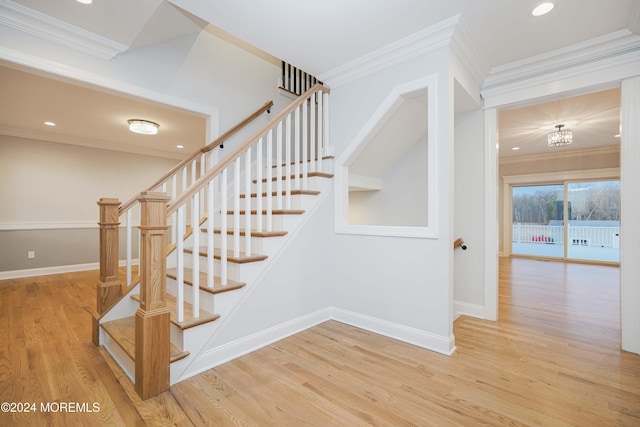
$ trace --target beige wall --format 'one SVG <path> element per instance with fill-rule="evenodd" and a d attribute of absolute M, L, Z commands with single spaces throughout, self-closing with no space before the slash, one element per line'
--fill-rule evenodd
<path fill-rule="evenodd" d="M 90 263 L 98 261 L 98 207 L 96 203 L 101 197 L 113 197 L 125 202 L 146 187 L 175 164 L 176 160 L 125 153 L 0 135 L 0 272 L 18 270 Z M 26 251 L 36 251 L 36 258 L 28 260 Z"/>

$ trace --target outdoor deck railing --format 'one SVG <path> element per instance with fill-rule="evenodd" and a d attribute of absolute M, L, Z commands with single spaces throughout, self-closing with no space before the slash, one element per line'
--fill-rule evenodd
<path fill-rule="evenodd" d="M 568 230 L 568 243 L 572 245 L 606 247 L 619 247 L 620 227 L 590 226 L 575 226 L 569 225 Z M 551 226 L 531 224 L 513 224 L 512 241 L 520 243 L 559 244 L 564 244 L 564 233 L 563 226 Z"/>

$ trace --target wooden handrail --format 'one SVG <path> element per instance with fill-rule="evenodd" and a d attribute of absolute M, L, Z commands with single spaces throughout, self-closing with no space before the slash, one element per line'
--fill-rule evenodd
<path fill-rule="evenodd" d="M 187 164 L 193 161 L 197 156 L 210 151 L 217 147 L 226 140 L 241 129 L 263 113 L 268 110 L 274 105 L 272 99 L 243 120 L 225 132 L 206 146 L 196 151 L 190 156 L 179 163 L 172 168 L 142 192 L 151 191 L 164 182 Z M 137 202 L 138 195 L 136 195 L 120 207 L 120 213 L 123 213 Z"/>
<path fill-rule="evenodd" d="M 227 139 L 245 126 L 259 116 L 264 112 L 271 109 L 273 105 L 273 100 L 266 103 L 259 109 L 239 123 L 224 133 L 211 143 L 205 147 L 201 149 L 201 152 L 204 153 L 208 152 L 219 146 L 223 142 Z"/>
<path fill-rule="evenodd" d="M 454 250 L 455 249 L 459 247 L 463 248 L 461 249 L 466 251 L 467 247 L 465 244 L 463 239 L 462 238 L 458 238 L 454 241 L 453 246 Z"/>
<path fill-rule="evenodd" d="M 167 208 L 167 214 L 169 215 L 176 211 L 184 203 L 196 193 L 202 189 L 207 183 L 235 161 L 241 155 L 253 144 L 264 135 L 278 123 L 284 119 L 314 93 L 321 90 L 326 93 L 331 92 L 328 88 L 320 84 L 316 84 L 304 93 L 283 110 L 238 147 L 197 180 L 184 192 L 170 203 Z"/>

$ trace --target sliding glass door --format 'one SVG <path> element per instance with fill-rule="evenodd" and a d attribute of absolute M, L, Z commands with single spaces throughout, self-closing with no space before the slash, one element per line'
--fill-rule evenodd
<path fill-rule="evenodd" d="M 620 216 L 619 180 L 600 181 L 566 182 L 557 184 L 512 186 L 512 254 L 553 258 L 610 262 L 619 262 Z"/>
<path fill-rule="evenodd" d="M 512 254 L 529 255 L 547 257 L 564 257 L 563 235 L 564 189 L 563 184 L 546 185 L 512 186 L 512 211 L 513 215 Z"/>
<path fill-rule="evenodd" d="M 620 216 L 620 181 L 592 181 L 590 182 L 573 182 L 567 184 L 567 191 L 570 210 L 568 225 L 568 249 L 567 257 L 571 259 L 619 262 Z"/>

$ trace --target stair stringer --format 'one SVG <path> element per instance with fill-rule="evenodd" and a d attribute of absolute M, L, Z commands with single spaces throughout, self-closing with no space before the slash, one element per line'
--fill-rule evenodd
<path fill-rule="evenodd" d="M 173 364 L 184 368 L 177 377 L 172 376 L 172 384 L 183 380 L 214 367 L 231 359 L 243 355 L 239 354 L 233 357 L 227 357 L 223 360 L 211 359 L 208 354 L 222 333 L 232 320 L 244 303 L 253 293 L 286 251 L 316 212 L 333 191 L 332 179 L 322 179 L 317 188 L 320 192 L 313 206 L 305 212 L 296 228 L 288 231 L 286 238 L 276 252 L 263 261 L 264 265 L 255 279 L 247 282 L 247 286 L 239 290 L 226 293 L 221 300 L 216 299 L 216 313 L 221 315 L 219 320 L 209 325 L 210 334 L 207 339 L 199 343 L 192 343 L 187 347 L 182 347 L 190 351 L 190 356 Z M 216 295 L 217 299 L 222 295 Z M 196 344 L 199 348 L 196 352 Z"/>

